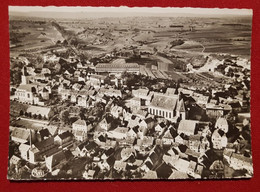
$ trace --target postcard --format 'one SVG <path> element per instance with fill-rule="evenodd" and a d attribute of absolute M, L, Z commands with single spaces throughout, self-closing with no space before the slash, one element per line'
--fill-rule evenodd
<path fill-rule="evenodd" d="M 252 25 L 252 9 L 167 8 L 91 7 L 71 7 L 9 6 L 10 76 L 10 127 L 8 179 L 13 180 L 155 180 L 251 178 L 253 174 L 251 143 L 250 105 L 250 56 Z"/>

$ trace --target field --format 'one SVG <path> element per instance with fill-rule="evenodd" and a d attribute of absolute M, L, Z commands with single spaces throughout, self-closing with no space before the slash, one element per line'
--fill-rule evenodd
<path fill-rule="evenodd" d="M 17 21 L 10 21 L 9 28 L 11 29 L 9 30 L 10 36 L 10 45 L 11 53 L 19 52 L 28 50 L 39 49 L 53 45 L 54 45 L 59 41 L 63 41 L 63 38 L 59 32 L 48 22 L 44 22 L 38 21 L 40 22 L 33 21 L 35 22 Z"/>
<path fill-rule="evenodd" d="M 56 45 L 58 41 L 62 42 L 65 38 L 71 47 L 77 55 L 82 55 L 89 60 L 102 58 L 108 54 L 120 56 L 126 58 L 127 62 L 135 62 L 142 66 L 141 71 L 142 74 L 154 78 L 158 78 L 178 80 L 180 79 L 189 81 L 199 79 L 209 80 L 215 78 L 209 78 L 200 74 L 194 75 L 186 75 L 186 67 L 189 63 L 199 72 L 208 72 L 211 65 L 218 65 L 220 60 L 219 57 L 224 54 L 228 56 L 234 55 L 242 59 L 250 59 L 251 35 L 251 17 L 233 17 L 201 18 L 181 17 L 177 18 L 171 17 L 126 17 L 124 18 L 101 18 L 78 20 L 73 19 L 50 21 L 36 21 L 10 20 L 10 37 L 11 55 L 19 54 L 24 51 L 36 52 L 47 48 Z M 102 62 L 109 62 L 114 58 L 108 58 L 109 59 Z"/>

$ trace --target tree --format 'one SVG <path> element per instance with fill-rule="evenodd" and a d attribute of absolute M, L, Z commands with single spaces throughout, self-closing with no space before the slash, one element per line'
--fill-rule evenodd
<path fill-rule="evenodd" d="M 40 114 L 38 114 L 37 118 L 41 120 L 42 119 L 42 115 Z"/>
<path fill-rule="evenodd" d="M 61 121 L 65 124 L 69 124 L 69 115 L 70 117 L 69 111 L 65 110 L 67 111 L 62 111 L 61 114 L 61 118 L 60 116 Z"/>
<path fill-rule="evenodd" d="M 24 114 L 23 110 L 20 110 L 20 116 L 23 116 Z"/>

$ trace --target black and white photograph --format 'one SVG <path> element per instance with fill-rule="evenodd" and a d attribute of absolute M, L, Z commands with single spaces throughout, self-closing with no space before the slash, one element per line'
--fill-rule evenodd
<path fill-rule="evenodd" d="M 10 89 L 8 179 L 13 180 L 155 180 L 231 179 L 252 178 L 253 168 L 251 144 L 250 94 L 251 62 L 251 40 L 253 11 L 249 9 L 189 8 L 102 7 L 9 6 Z"/>

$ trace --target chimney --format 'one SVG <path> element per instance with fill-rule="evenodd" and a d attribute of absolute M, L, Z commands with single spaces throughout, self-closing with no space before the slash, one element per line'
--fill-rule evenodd
<path fill-rule="evenodd" d="M 30 136 L 29 134 L 30 138 L 29 137 L 30 140 L 30 148 L 32 148 L 32 139 L 31 128 L 30 130 Z"/>

